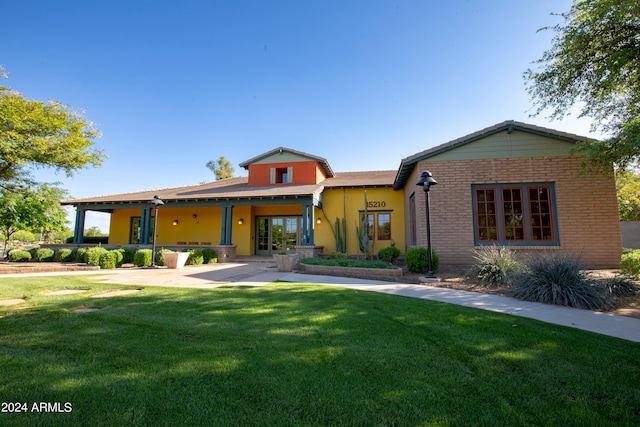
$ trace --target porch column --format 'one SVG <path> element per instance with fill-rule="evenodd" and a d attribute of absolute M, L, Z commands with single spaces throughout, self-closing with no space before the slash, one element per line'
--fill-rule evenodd
<path fill-rule="evenodd" d="M 73 244 L 82 244 L 84 241 L 83 236 L 84 232 L 85 222 L 86 210 L 76 206 L 76 214 L 74 231 Z"/>
<path fill-rule="evenodd" d="M 306 204 L 302 206 L 303 210 L 302 215 L 302 246 L 314 246 L 314 214 L 313 205 Z"/>
<path fill-rule="evenodd" d="M 222 206 L 221 237 L 220 245 L 232 245 L 232 230 L 233 216 L 232 214 L 233 210 L 233 206 Z"/>
<path fill-rule="evenodd" d="M 143 245 L 150 244 L 149 239 L 151 227 L 151 213 L 152 207 L 142 207 L 141 210 L 140 233 L 139 240 L 139 244 Z"/>

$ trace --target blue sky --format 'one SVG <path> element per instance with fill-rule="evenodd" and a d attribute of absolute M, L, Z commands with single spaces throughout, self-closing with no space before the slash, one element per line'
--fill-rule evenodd
<path fill-rule="evenodd" d="M 561 22 L 555 14 L 569 11 L 571 0 L 493 0 L 405 1 L 399 0 L 179 1 L 73 1 L 23 0 L 3 3 L 3 40 L 0 50 L 0 61 L 10 76 L 0 82 L 35 100 L 53 99 L 83 110 L 104 134 L 95 144 L 109 156 L 102 167 L 79 170 L 72 178 L 39 169 L 34 174 L 39 181 L 60 181 L 74 198 L 194 184 L 214 180 L 205 163 L 224 155 L 234 166 L 236 175 L 247 175 L 237 164 L 281 145 L 327 158 L 334 171 L 397 170 L 402 158 L 494 124 L 512 119 L 588 136 L 590 121 L 573 117 L 552 122 L 543 117 L 529 117 L 531 105 L 522 75 L 549 46 L 553 32 L 536 30 Z M 88 217 L 88 225 L 104 226 L 104 221 Z"/>

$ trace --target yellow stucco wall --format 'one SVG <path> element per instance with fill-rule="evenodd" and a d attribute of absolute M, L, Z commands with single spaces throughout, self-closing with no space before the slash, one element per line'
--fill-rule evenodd
<path fill-rule="evenodd" d="M 336 250 L 335 238 L 331 228 L 335 226 L 336 218 L 346 218 L 347 253 L 356 255 L 359 251 L 356 232 L 356 226 L 360 227 L 360 211 L 364 211 L 364 188 L 341 189 L 326 189 L 323 193 L 323 210 L 316 209 L 315 215 L 322 218 L 322 224 L 315 224 L 315 244 L 324 246 L 323 253 L 330 253 Z M 403 192 L 395 191 L 391 188 L 370 188 L 366 190 L 369 213 L 388 212 L 391 217 L 391 237 L 396 247 L 402 250 L 405 246 L 404 213 Z M 374 253 L 384 247 L 390 246 L 391 240 L 376 240 L 374 244 Z"/>
<path fill-rule="evenodd" d="M 218 207 L 188 207 L 178 208 L 164 207 L 159 209 L 156 245 L 174 245 L 183 242 L 188 245 L 219 244 L 221 240 L 221 223 L 222 209 Z M 324 246 L 323 253 L 330 253 L 336 251 L 334 234 L 331 229 L 336 219 L 344 217 L 346 202 L 347 238 L 347 252 L 354 255 L 359 252 L 356 235 L 356 225 L 359 225 L 359 211 L 364 210 L 364 188 L 355 189 L 328 189 L 323 192 L 323 211 L 317 208 L 314 212 L 315 218 L 322 218 L 321 224 L 313 223 L 316 245 Z M 238 256 L 249 256 L 255 254 L 255 218 L 261 216 L 302 216 L 302 206 L 298 204 L 282 205 L 234 206 L 233 211 L 232 241 Z M 370 213 L 385 211 L 391 215 L 391 236 L 396 246 L 402 250 L 405 246 L 405 237 L 403 223 L 404 211 L 402 193 L 389 188 L 366 189 Z M 129 245 L 131 221 L 132 217 L 141 217 L 141 209 L 120 209 L 113 212 L 111 217 L 109 244 Z M 374 253 L 392 243 L 388 240 L 375 240 Z M 173 226 L 174 219 L 179 223 Z"/>

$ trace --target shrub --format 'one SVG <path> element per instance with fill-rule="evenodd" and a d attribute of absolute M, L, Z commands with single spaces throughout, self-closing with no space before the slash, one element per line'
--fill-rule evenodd
<path fill-rule="evenodd" d="M 512 285 L 511 294 L 516 298 L 528 301 L 567 306 L 584 309 L 601 309 L 610 305 L 601 288 L 594 286 L 588 279 L 578 258 L 565 253 L 554 252 L 545 256 L 531 257 L 527 262 L 527 271 L 519 276 Z"/>
<path fill-rule="evenodd" d="M 640 277 L 640 249 L 635 250 L 625 251 L 622 255 L 620 265 L 620 271 L 624 274 L 633 277 Z"/>
<path fill-rule="evenodd" d="M 204 264 L 213 263 L 217 262 L 217 253 L 214 249 L 208 248 L 206 248 L 202 250 Z"/>
<path fill-rule="evenodd" d="M 100 257 L 105 253 L 109 251 L 102 247 L 98 246 L 96 247 L 88 248 L 86 255 L 86 263 L 90 265 L 99 266 L 100 264 Z"/>
<path fill-rule="evenodd" d="M 190 254 L 185 264 L 186 265 L 198 265 L 203 264 L 204 260 L 204 256 L 202 251 L 198 250 L 189 249 L 185 249 L 184 252 L 189 252 Z"/>
<path fill-rule="evenodd" d="M 68 248 L 61 248 L 56 252 L 55 256 L 55 260 L 58 262 L 69 262 L 73 261 L 74 257 L 74 252 L 72 249 Z"/>
<path fill-rule="evenodd" d="M 328 259 L 346 259 L 348 258 L 348 254 L 347 253 L 339 252 L 333 252 L 328 255 Z"/>
<path fill-rule="evenodd" d="M 54 259 L 55 251 L 51 249 L 47 248 L 36 248 L 32 254 L 32 259 L 38 262 L 52 262 Z"/>
<path fill-rule="evenodd" d="M 124 257 L 124 252 L 123 248 L 120 248 L 109 251 L 114 254 L 115 258 L 115 264 L 116 268 L 118 268 L 122 266 Z"/>
<path fill-rule="evenodd" d="M 428 270 L 428 249 L 421 247 L 419 248 L 411 248 L 406 251 L 405 255 L 405 259 L 407 266 L 411 272 L 418 273 L 426 273 Z M 435 274 L 438 270 L 439 266 L 439 258 L 435 250 L 432 250 L 432 269 Z"/>
<path fill-rule="evenodd" d="M 135 248 L 127 247 L 123 247 L 118 249 L 122 251 L 123 257 L 122 264 L 128 263 L 133 263 L 134 259 L 134 255 L 136 251 Z"/>
<path fill-rule="evenodd" d="M 524 267 L 516 258 L 514 252 L 508 248 L 495 246 L 487 246 L 474 250 L 474 262 L 470 269 L 469 276 L 480 279 L 482 283 L 493 286 L 509 284 L 512 273 L 524 270 Z"/>
<path fill-rule="evenodd" d="M 31 260 L 31 256 L 30 252 L 24 250 L 18 249 L 14 249 L 9 252 L 9 261 L 12 262 L 27 262 Z"/>
<path fill-rule="evenodd" d="M 98 264 L 101 269 L 115 269 L 116 267 L 117 256 L 115 251 L 108 251 L 106 250 L 100 254 Z"/>
<path fill-rule="evenodd" d="M 152 249 L 140 249 L 135 252 L 133 260 L 134 265 L 138 267 L 143 267 L 152 265 Z"/>
<path fill-rule="evenodd" d="M 85 247 L 82 247 L 78 249 L 76 255 L 76 260 L 81 263 L 87 263 L 87 253 L 89 248 Z"/>
<path fill-rule="evenodd" d="M 394 246 L 390 246 L 388 247 L 382 248 L 378 251 L 377 256 L 378 260 L 386 262 L 390 264 L 394 264 L 398 259 L 401 253 L 399 249 Z"/>

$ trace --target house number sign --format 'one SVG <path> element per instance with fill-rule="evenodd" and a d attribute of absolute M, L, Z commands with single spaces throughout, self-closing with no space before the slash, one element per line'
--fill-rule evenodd
<path fill-rule="evenodd" d="M 367 204 L 367 208 L 385 208 L 386 206 L 386 202 L 384 201 L 368 201 Z"/>

